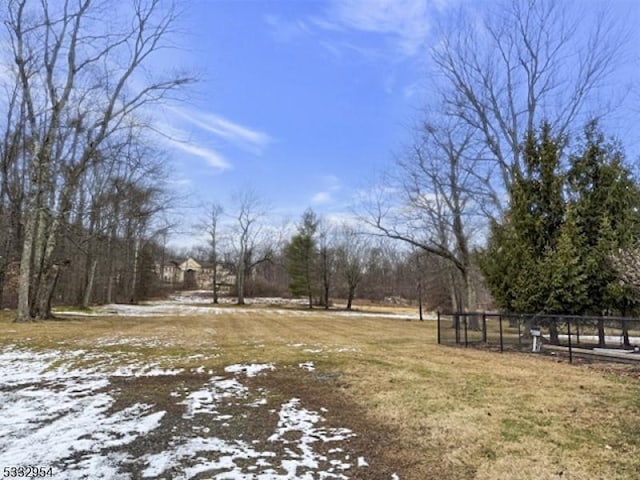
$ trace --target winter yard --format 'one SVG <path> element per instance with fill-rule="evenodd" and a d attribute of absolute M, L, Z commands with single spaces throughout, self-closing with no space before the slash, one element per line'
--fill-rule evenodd
<path fill-rule="evenodd" d="M 283 479 L 566 478 L 636 478 L 640 473 L 640 381 L 632 366 L 570 366 L 559 361 L 520 354 L 506 355 L 436 346 L 434 322 L 405 321 L 416 316 L 407 310 L 350 313 L 297 310 L 277 299 L 241 308 L 225 305 L 213 307 L 200 297 L 190 295 L 139 306 L 110 305 L 85 314 L 64 313 L 62 320 L 31 325 L 12 324 L 10 312 L 2 314 L 0 349 L 0 467 L 37 466 L 51 468 L 49 478 Z"/>
<path fill-rule="evenodd" d="M 345 478 L 344 472 L 368 465 L 364 457 L 352 458 L 343 448 L 335 447 L 355 435 L 350 429 L 327 427 L 321 413 L 303 408 L 296 397 L 280 405 L 279 410 L 268 410 L 278 420 L 270 436 L 264 439 L 263 431 L 238 433 L 236 414 L 245 419 L 265 415 L 269 405 L 264 388 L 250 390 L 241 379 L 275 368 L 268 364 L 227 366 L 224 371 L 230 375 L 218 376 L 203 368 L 190 370 L 186 377 L 183 369 L 167 369 L 131 364 L 113 369 L 105 358 L 88 356 L 101 364 L 99 368 L 72 368 L 73 361 L 88 352 L 81 350 L 36 353 L 31 350 L 7 348 L 0 357 L 3 377 L 0 462 L 4 466 L 45 466 L 53 468 L 53 478 L 199 478 L 197 474 L 206 473 L 212 478 Z M 124 382 L 134 385 L 141 392 L 150 384 L 156 389 L 163 389 L 173 404 L 165 410 L 156 403 L 138 401 L 120 406 L 112 389 L 119 390 Z M 181 416 L 167 420 L 172 426 L 168 432 L 163 422 L 169 411 L 182 407 Z M 149 451 L 140 451 L 138 444 L 151 444 Z M 309 362 L 299 367 L 312 371 L 314 365 Z M 240 420 L 242 430 L 254 426 Z"/>

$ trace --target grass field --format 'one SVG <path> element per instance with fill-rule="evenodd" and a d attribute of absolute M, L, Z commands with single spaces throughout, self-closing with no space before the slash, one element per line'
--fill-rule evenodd
<path fill-rule="evenodd" d="M 0 347 L 6 352 L 52 353 L 62 356 L 59 362 L 50 361 L 48 371 L 60 367 L 91 372 L 102 369 L 110 382 L 99 387 L 114 397 L 109 412 L 143 402 L 148 422 L 157 421 L 149 430 L 168 446 L 174 445 L 174 466 L 163 473 L 197 472 L 185 478 L 287 478 L 282 467 L 270 476 L 240 476 L 239 471 L 258 471 L 236 460 L 235 476 L 225 476 L 221 462 L 208 473 L 198 473 L 193 466 L 206 460 L 212 449 L 196 458 L 177 455 L 176 438 L 218 426 L 211 421 L 187 428 L 175 419 L 185 415 L 170 398 L 186 399 L 212 374 L 229 377 L 224 368 L 234 364 L 270 366 L 257 375 L 236 377 L 248 391 L 242 405 L 258 401 L 273 408 L 248 413 L 229 403 L 226 418 L 244 419 L 228 422 L 224 444 L 251 436 L 258 452 L 277 448 L 267 434 L 279 426 L 276 409 L 294 397 L 306 412 L 322 412 L 324 426 L 353 432 L 330 449 L 319 446 L 316 458 L 326 458 L 327 464 L 351 463 L 324 475 L 310 474 L 298 478 L 505 479 L 640 479 L 640 379 L 631 366 L 570 365 L 558 358 L 512 353 L 504 354 L 436 345 L 435 321 L 409 321 L 382 315 L 341 315 L 331 312 L 253 307 L 241 309 L 229 307 L 214 314 L 204 311 L 202 315 L 149 317 L 71 317 L 34 324 L 13 324 L 11 311 L 0 316 Z M 118 455 L 123 455 L 122 478 L 166 478 L 149 466 L 155 452 L 142 436 L 127 443 L 118 443 Z M 141 375 L 142 366 L 176 370 L 171 374 Z M 16 398 L 16 387 L 0 387 L 4 402 Z M 151 405 L 166 412 L 160 421 L 153 417 Z M 20 388 L 38 388 L 38 381 L 31 379 Z M 13 429 L 14 441 L 20 441 L 20 431 Z M 85 458 L 82 451 L 74 450 L 77 459 Z M 146 458 L 147 464 L 135 464 L 138 458 Z M 5 446 L 9 425 L 4 423 Z M 356 458 L 365 465 L 356 469 Z M 342 457 L 331 462 L 338 451 Z M 111 450 L 100 455 L 116 455 Z"/>

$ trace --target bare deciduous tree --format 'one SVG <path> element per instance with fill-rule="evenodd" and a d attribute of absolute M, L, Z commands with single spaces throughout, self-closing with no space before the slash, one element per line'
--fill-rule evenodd
<path fill-rule="evenodd" d="M 245 290 L 247 278 L 255 266 L 270 259 L 272 252 L 262 237 L 263 229 L 260 221 L 265 217 L 267 210 L 264 202 L 253 189 L 247 189 L 235 194 L 233 201 L 237 208 L 235 235 L 236 265 L 236 283 L 238 299 L 237 303 L 241 305 L 245 304 Z"/>
<path fill-rule="evenodd" d="M 624 34 L 609 24 L 607 15 L 591 18 L 571 16 L 566 5 L 552 0 L 516 0 L 492 5 L 483 15 L 463 10 L 460 16 L 439 37 L 439 42 L 432 50 L 434 89 L 433 102 L 427 108 L 427 121 L 411 154 L 398 161 L 400 174 L 386 183 L 394 189 L 380 189 L 374 198 L 368 198 L 367 222 L 384 235 L 402 241 L 447 261 L 450 268 L 449 280 L 454 308 L 474 309 L 476 302 L 471 246 L 477 216 L 497 218 L 504 209 L 508 190 L 515 175 L 522 170 L 521 141 L 544 119 L 551 124 L 555 135 L 565 138 L 582 120 L 583 115 L 594 116 L 594 104 L 606 81 L 613 72 L 624 42 Z M 607 112 L 610 105 L 597 105 L 599 114 Z"/>
<path fill-rule="evenodd" d="M 9 265 L 19 259 L 19 247 L 22 242 L 21 218 L 24 207 L 26 182 L 25 175 L 26 169 L 24 164 L 25 158 L 25 152 L 24 131 L 25 127 L 23 106 L 19 98 L 17 84 L 15 83 L 3 85 L 6 95 L 6 114 L 0 127 L 3 133 L 0 143 L 0 308 L 2 307 L 5 288 L 5 281 Z M 7 72 L 7 76 L 11 77 L 11 73 Z"/>
<path fill-rule="evenodd" d="M 50 317 L 50 300 L 61 269 L 54 256 L 65 218 L 72 207 L 75 191 L 90 166 L 101 161 L 100 147 L 133 122 L 141 124 L 136 115 L 144 106 L 161 99 L 174 89 L 189 82 L 191 78 L 175 74 L 152 80 L 145 66 L 154 53 L 164 47 L 176 18 L 174 8 L 160 0 L 132 1 L 123 7 L 121 21 L 101 22 L 96 19 L 117 14 L 109 3 L 89 0 L 54 2 L 38 2 L 30 0 L 10 0 L 7 6 L 5 23 L 16 77 L 17 94 L 24 111 L 25 127 L 23 136 L 28 147 L 29 192 L 24 223 L 24 239 L 20 264 L 18 321 Z"/>
<path fill-rule="evenodd" d="M 211 203 L 206 206 L 206 218 L 199 224 L 198 229 L 204 231 L 208 236 L 208 244 L 209 242 L 208 255 L 212 268 L 212 286 L 213 304 L 219 303 L 219 290 L 218 267 L 220 256 L 220 222 L 223 212 L 223 207 L 219 204 L 215 203 Z"/>
<path fill-rule="evenodd" d="M 471 219 L 481 211 L 483 204 L 483 193 L 477 173 L 477 165 L 483 160 L 472 155 L 476 150 L 471 148 L 474 137 L 472 131 L 465 126 L 455 125 L 437 127 L 425 124 L 408 156 L 397 161 L 398 173 L 385 182 L 386 187 L 379 189 L 374 197 L 367 200 L 363 219 L 377 231 L 389 238 L 402 241 L 427 253 L 443 258 L 451 266 L 449 278 L 453 308 L 475 309 L 475 287 L 471 273 L 472 257 L 470 239 L 477 226 Z"/>
<path fill-rule="evenodd" d="M 365 266 L 365 257 L 367 253 L 367 236 L 361 234 L 353 227 L 347 224 L 343 224 L 339 229 L 337 233 L 337 258 L 338 268 L 343 277 L 347 287 L 347 300 L 346 309 L 351 310 L 357 287 L 363 278 Z"/>
<path fill-rule="evenodd" d="M 516 0 L 492 4 L 481 19 L 475 12 L 460 16 L 440 36 L 441 41 L 432 51 L 440 92 L 434 107 L 459 120 L 478 134 L 499 169 L 492 187 L 499 193 L 492 198 L 502 204 L 500 193 L 510 186 L 514 173 L 521 171 L 522 165 L 520 145 L 526 135 L 544 120 L 550 123 L 555 134 L 563 138 L 584 121 L 579 117 L 586 115 L 592 117 L 606 113 L 615 105 L 595 104 L 594 101 L 611 101 L 612 95 L 600 95 L 618 62 L 622 62 L 621 50 L 625 42 L 625 32 L 603 10 L 592 16 L 570 11 L 568 4 L 551 0 Z"/>

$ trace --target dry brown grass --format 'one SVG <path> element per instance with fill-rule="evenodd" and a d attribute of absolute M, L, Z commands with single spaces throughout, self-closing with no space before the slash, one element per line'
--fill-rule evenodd
<path fill-rule="evenodd" d="M 172 359 L 172 366 L 195 367 L 203 362 L 187 358 L 195 352 L 216 352 L 204 366 L 216 369 L 235 362 L 272 362 L 283 367 L 312 359 L 317 366 L 316 377 L 340 378 L 338 382 L 305 386 L 310 398 L 331 397 L 333 403 L 353 406 L 345 411 L 343 421 L 354 426 L 365 440 L 367 425 L 388 445 L 377 445 L 372 449 L 406 479 L 549 479 L 640 479 L 640 380 L 631 376 L 619 375 L 615 369 L 571 365 L 554 358 L 512 353 L 503 354 L 435 345 L 435 322 L 419 322 L 367 317 L 339 317 L 319 311 L 303 315 L 294 311 L 282 315 L 267 309 L 251 308 L 208 317 L 118 318 L 77 318 L 33 324 L 11 324 L 11 313 L 0 313 L 0 344 L 17 344 L 37 348 L 107 348 L 96 346 L 98 340 L 134 338 L 150 346 L 130 346 L 150 360 Z M 277 387 L 284 394 L 298 384 L 282 378 Z"/>

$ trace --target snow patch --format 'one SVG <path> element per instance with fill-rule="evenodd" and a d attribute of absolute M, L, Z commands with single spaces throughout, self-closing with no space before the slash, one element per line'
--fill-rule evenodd
<path fill-rule="evenodd" d="M 229 373 L 238 374 L 242 373 L 248 377 L 254 377 L 259 373 L 265 370 L 274 370 L 275 368 L 273 364 L 269 363 L 270 364 L 235 364 L 225 367 L 225 372 Z"/>
<path fill-rule="evenodd" d="M 309 361 L 308 362 L 300 363 L 298 366 L 303 369 L 310 372 L 315 370 L 315 367 L 313 362 Z"/>
<path fill-rule="evenodd" d="M 0 465 L 41 465 L 54 467 L 54 478 L 74 479 L 87 478 L 122 478 L 119 466 L 126 457 L 121 454 L 105 452 L 105 450 L 124 446 L 156 429 L 165 415 L 164 411 L 153 411 L 153 405 L 138 403 L 117 411 L 112 411 L 115 400 L 104 388 L 110 384 L 106 376 L 84 370 L 68 368 L 62 360 L 78 356 L 82 352 L 39 352 L 7 348 L 0 351 L 0 378 L 5 379 L 0 387 Z"/>
<path fill-rule="evenodd" d="M 170 450 L 145 456 L 143 460 L 145 468 L 142 474 L 143 478 L 157 477 L 172 469 L 178 470 L 178 477 L 189 479 L 211 472 L 216 479 L 272 480 L 309 479 L 319 478 L 326 479 L 348 479 L 343 473 L 352 467 L 342 448 L 336 448 L 329 451 L 330 458 L 315 451 L 314 444 L 345 440 L 355 435 L 349 429 L 318 427 L 326 420 L 317 413 L 300 407 L 300 400 L 294 398 L 281 406 L 277 428 L 267 441 L 275 445 L 279 444 L 284 447 L 284 458 L 269 450 L 261 450 L 257 447 L 261 442 L 257 438 L 250 441 L 238 440 L 227 440 L 213 437 L 181 439 L 173 439 Z M 203 411 L 199 413 L 216 413 Z M 217 378 L 211 383 L 215 385 Z"/>
<path fill-rule="evenodd" d="M 223 377 L 213 377 L 202 389 L 189 393 L 185 400 L 179 403 L 187 406 L 182 418 L 189 419 L 198 414 L 202 414 L 217 415 L 216 420 L 226 420 L 231 417 L 220 415 L 217 407 L 220 400 L 233 398 L 238 399 L 245 399 L 249 390 L 235 379 L 227 379 Z M 176 391 L 171 395 L 179 395 Z"/>

